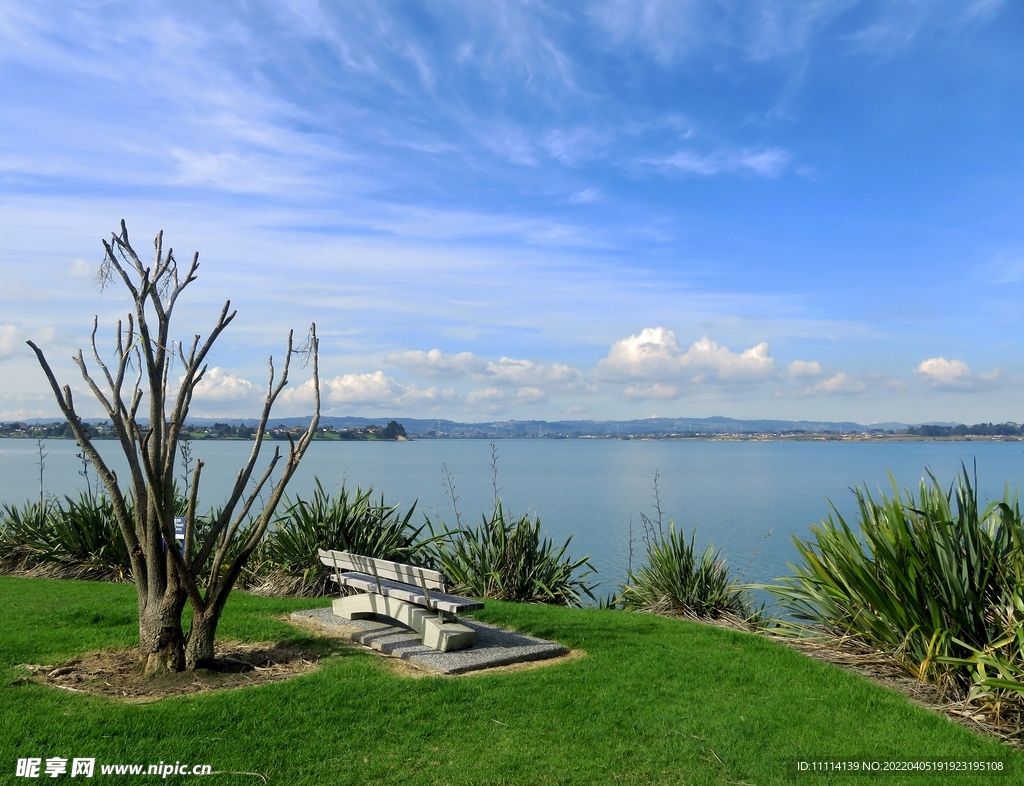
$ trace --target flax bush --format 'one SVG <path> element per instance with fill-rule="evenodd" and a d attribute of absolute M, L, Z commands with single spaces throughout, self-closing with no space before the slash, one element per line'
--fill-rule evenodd
<path fill-rule="evenodd" d="M 0 522 L 0 569 L 9 572 L 26 572 L 41 576 L 116 581 L 131 581 L 131 568 L 126 546 L 115 521 L 112 504 L 107 497 L 82 491 L 76 499 L 66 495 L 63 500 L 47 499 L 38 503 L 27 503 L 23 506 L 5 505 Z"/>
<path fill-rule="evenodd" d="M 423 527 L 416 528 L 410 524 L 415 508 L 415 502 L 403 516 L 396 506 L 386 504 L 383 495 L 374 503 L 372 489 L 351 491 L 343 486 L 335 496 L 328 495 L 317 478 L 312 499 L 307 501 L 297 497 L 274 521 L 259 552 L 259 562 L 253 592 L 266 595 L 322 596 L 336 592 L 328 572 L 320 562 L 317 553 L 318 549 L 346 551 L 362 555 L 412 564 L 422 564 L 426 557 L 418 540 Z"/>
<path fill-rule="evenodd" d="M 749 593 L 745 586 L 732 577 L 720 550 L 709 544 L 699 556 L 695 547 L 696 530 L 692 531 L 689 543 L 672 521 L 665 528 L 659 486 L 660 475 L 656 471 L 653 485 L 654 507 L 653 518 L 640 510 L 641 538 L 646 550 L 644 564 L 634 572 L 632 564 L 633 526 L 630 522 L 630 557 L 626 582 L 620 586 L 618 596 L 609 599 L 608 605 L 634 611 L 700 618 L 716 618 L 725 615 L 752 622 L 760 618 L 760 611 L 753 611 Z"/>
<path fill-rule="evenodd" d="M 873 497 L 866 488 L 857 488 L 858 519 L 856 530 L 836 510 L 812 530 L 810 540 L 793 537 L 800 559 L 790 575 L 767 587 L 796 620 L 836 636 L 851 636 L 895 656 L 912 674 L 943 686 L 969 690 L 970 697 L 984 697 L 997 702 L 1018 703 L 1024 684 L 1024 527 L 1016 499 L 1009 496 L 982 509 L 965 466 L 947 492 L 930 473 L 916 493 L 893 486 L 892 496 Z"/>
<path fill-rule="evenodd" d="M 494 509 L 489 518 L 485 513 L 478 527 L 466 529 L 450 529 L 441 523 L 430 527 L 435 536 L 429 547 L 433 562 L 446 574 L 453 592 L 474 597 L 517 602 L 547 603 L 574 606 L 582 605 L 585 597 L 594 600 L 593 590 L 596 585 L 585 580 L 595 572 L 588 556 L 573 560 L 567 553 L 571 536 L 558 548 L 550 538 L 542 536 L 540 517 L 526 514 L 517 519 L 505 513 L 500 499 L 496 499 Z"/>
<path fill-rule="evenodd" d="M 699 556 L 694 546 L 696 531 L 692 532 L 689 542 L 670 520 L 668 530 L 651 534 L 646 539 L 646 562 L 635 572 L 629 571 L 626 583 L 621 586 L 617 604 L 625 609 L 670 615 L 714 618 L 727 614 L 746 619 L 752 615 L 747 591 L 738 582 L 731 578 L 729 569 L 719 550 L 710 544 Z"/>

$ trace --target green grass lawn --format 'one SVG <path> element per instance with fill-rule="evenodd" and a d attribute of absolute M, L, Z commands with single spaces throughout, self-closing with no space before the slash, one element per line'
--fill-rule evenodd
<path fill-rule="evenodd" d="M 587 654 L 543 669 L 453 678 L 397 676 L 379 656 L 352 649 L 332 657 L 314 674 L 261 687 L 167 699 L 150 705 L 131 705 L 14 681 L 22 672 L 14 664 L 59 662 L 84 652 L 135 644 L 135 589 L 129 585 L 0 577 L 0 783 L 79 782 L 66 776 L 36 781 L 13 777 L 18 757 L 95 757 L 98 763 L 188 762 L 210 764 L 214 770 L 261 774 L 269 784 L 635 784 L 1014 783 L 1024 771 L 1024 755 L 913 705 L 900 696 L 757 636 L 640 614 L 492 603 L 476 618 L 558 641 Z M 798 775 L 794 763 L 799 759 L 1003 761 L 1016 775 L 951 775 L 844 776 Z M 328 601 L 266 599 L 234 593 L 221 626 L 222 638 L 303 641 L 310 635 L 279 620 L 284 613 Z M 254 775 L 221 774 L 210 783 L 263 783 Z M 138 780 L 99 774 L 96 783 Z"/>

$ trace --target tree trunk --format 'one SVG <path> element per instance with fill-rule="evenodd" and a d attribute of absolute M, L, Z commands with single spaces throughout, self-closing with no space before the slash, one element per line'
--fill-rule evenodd
<path fill-rule="evenodd" d="M 181 623 L 181 617 L 185 601 L 183 592 L 180 597 L 166 596 L 149 603 L 140 612 L 139 620 L 140 648 L 139 666 L 143 674 L 148 677 L 170 672 L 180 672 L 185 668 L 184 639 Z"/>
<path fill-rule="evenodd" d="M 191 671 L 202 668 L 212 668 L 215 662 L 214 643 L 217 627 L 221 613 L 221 608 L 219 604 L 215 604 L 204 613 L 193 612 L 192 625 L 185 646 L 185 668 Z"/>

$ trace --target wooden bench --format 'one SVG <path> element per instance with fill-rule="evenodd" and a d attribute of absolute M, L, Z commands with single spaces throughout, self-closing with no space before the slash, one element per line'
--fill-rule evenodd
<path fill-rule="evenodd" d="M 318 554 L 321 562 L 332 570 L 334 580 L 341 586 L 357 589 L 361 593 L 334 599 L 333 614 L 349 620 L 378 616 L 391 619 L 417 632 L 425 645 L 439 651 L 449 651 L 467 648 L 472 645 L 475 635 L 473 629 L 456 621 L 455 615 L 484 608 L 483 602 L 447 594 L 445 577 L 441 572 L 390 561 L 342 552 L 319 549 Z"/>

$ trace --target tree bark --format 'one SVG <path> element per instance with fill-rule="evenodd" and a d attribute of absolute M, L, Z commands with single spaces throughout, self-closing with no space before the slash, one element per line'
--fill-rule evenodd
<path fill-rule="evenodd" d="M 197 669 L 213 667 L 215 661 L 214 644 L 217 627 L 221 613 L 221 608 L 215 606 L 204 613 L 193 613 L 192 625 L 185 644 L 185 668 L 191 671 Z"/>
<path fill-rule="evenodd" d="M 186 599 L 185 592 L 169 592 L 162 597 L 148 601 L 144 607 L 140 608 L 139 626 L 140 638 L 140 650 L 139 667 L 142 673 L 148 677 L 170 672 L 182 671 L 185 667 L 184 638 L 181 622 L 181 617 Z"/>

